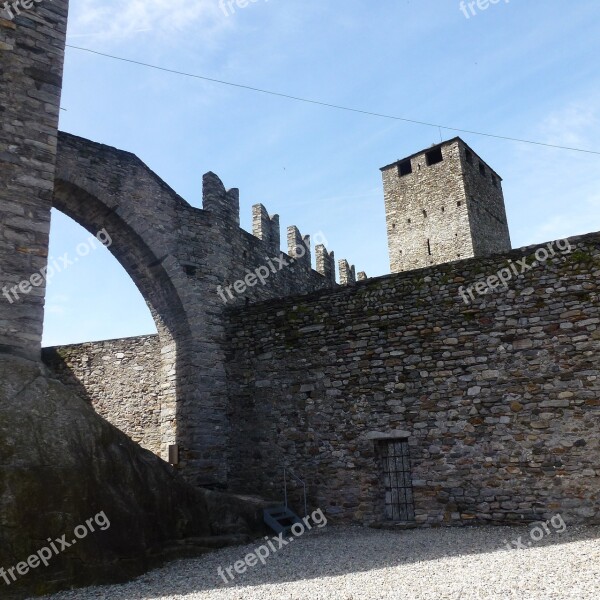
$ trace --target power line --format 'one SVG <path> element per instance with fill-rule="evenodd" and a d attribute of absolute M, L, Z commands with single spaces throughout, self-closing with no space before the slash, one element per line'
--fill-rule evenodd
<path fill-rule="evenodd" d="M 66 43 L 67 47 L 112 59 L 169 73 L 229 86 L 296 101 L 354 113 L 399 121 L 463 133 L 515 142 L 583 153 L 600 155 L 599 151 L 564 146 L 536 141 L 505 136 L 454 127 L 369 111 L 334 104 L 254 87 L 176 70 L 126 58 L 116 56 L 90 49 L 72 45 Z"/>

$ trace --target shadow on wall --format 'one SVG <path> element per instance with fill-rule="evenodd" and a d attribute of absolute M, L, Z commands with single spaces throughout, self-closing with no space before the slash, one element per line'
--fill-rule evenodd
<path fill-rule="evenodd" d="M 108 232 L 112 241 L 109 250 L 129 275 L 147 303 L 157 328 L 160 348 L 160 364 L 155 375 L 162 382 L 159 412 L 160 430 L 158 443 L 152 445 L 152 451 L 166 459 L 166 446 L 176 443 L 180 406 L 176 403 L 182 394 L 181 389 L 188 365 L 185 350 L 190 334 L 187 316 L 174 283 L 168 256 L 157 256 L 151 247 L 159 247 L 164 251 L 169 250 L 147 234 L 148 239 L 143 239 L 106 199 L 93 196 L 84 189 L 70 182 L 58 179 L 55 183 L 53 206 L 93 234 L 102 229 Z M 57 357 L 45 355 L 57 365 L 60 373 L 67 376 L 67 385 L 77 387 L 77 394 L 88 402 L 95 400 L 72 380 L 77 377 L 58 361 Z M 70 137 L 62 135 L 60 148 L 66 148 Z M 68 153 L 64 149 L 60 157 L 65 160 Z M 67 166 L 63 165 L 59 170 L 68 171 Z M 175 378 L 169 375 L 175 373 Z"/>
<path fill-rule="evenodd" d="M 94 515 L 104 511 L 111 525 L 56 555 L 47 568 L 33 567 L 8 588 L 0 581 L 0 597 L 23 597 L 23 590 L 39 593 L 109 581 L 124 581 L 144 572 L 170 545 L 183 538 L 222 534 L 229 524 L 219 530 L 221 520 L 212 518 L 209 497 L 188 485 L 176 475 L 171 467 L 149 452 L 143 450 L 68 391 L 60 382 L 48 379 L 42 365 L 0 356 L 0 513 L 2 520 L 0 531 L 0 567 L 8 569 L 21 563 L 45 545 L 48 538 L 70 540 L 76 528 Z"/>
<path fill-rule="evenodd" d="M 93 406 L 93 401 L 86 388 L 68 365 L 63 357 L 57 348 L 42 348 L 41 354 L 42 362 L 50 369 L 50 374 L 56 378 L 71 391 L 89 405 Z"/>

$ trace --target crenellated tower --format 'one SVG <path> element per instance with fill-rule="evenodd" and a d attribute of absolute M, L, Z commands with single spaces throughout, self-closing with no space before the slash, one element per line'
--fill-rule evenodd
<path fill-rule="evenodd" d="M 503 195 L 501 177 L 487 164 L 460 138 L 457 137 L 410 156 L 382 168 L 389 254 L 392 272 L 400 272 L 467 258 L 485 256 L 510 250 L 511 245 Z"/>

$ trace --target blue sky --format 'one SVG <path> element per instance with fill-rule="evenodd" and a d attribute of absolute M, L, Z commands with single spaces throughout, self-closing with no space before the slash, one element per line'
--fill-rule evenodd
<path fill-rule="evenodd" d="M 472 130 L 600 151 L 600 94 L 598 64 L 600 53 L 600 6 L 596 0 L 502 1 L 466 19 L 457 1 L 425 0 L 259 0 L 226 16 L 216 0 L 72 0 L 68 43 L 165 67 L 341 105 Z M 251 205 L 259 201 L 281 217 L 282 228 L 296 224 L 305 235 L 323 230 L 338 258 L 346 258 L 372 277 L 389 273 L 380 167 L 441 140 L 438 129 L 324 108 L 160 72 L 67 49 L 60 129 L 135 153 L 193 206 L 201 206 L 201 178 L 210 169 L 220 176 L 227 187 L 240 187 L 242 227 L 249 229 Z M 460 135 L 502 176 L 513 247 L 600 230 L 600 157 L 464 134 Z M 49 281 L 44 345 L 51 345 L 138 335 L 156 331 L 142 296 L 117 261 L 102 247 Z M 76 246 L 90 235 L 63 215 L 53 212 L 50 256 L 74 255 Z M 455 136 L 457 132 L 442 130 L 444 140 Z"/>

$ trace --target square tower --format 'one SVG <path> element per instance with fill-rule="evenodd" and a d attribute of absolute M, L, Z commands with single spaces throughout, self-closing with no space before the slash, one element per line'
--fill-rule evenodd
<path fill-rule="evenodd" d="M 456 137 L 382 168 L 389 254 L 392 273 L 406 271 L 466 258 L 485 256 L 510 250 L 511 245 L 500 176 L 492 169 L 460 138 Z"/>

